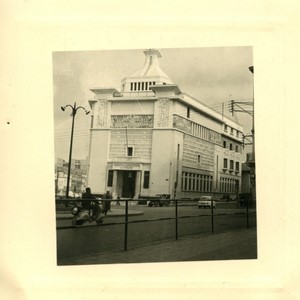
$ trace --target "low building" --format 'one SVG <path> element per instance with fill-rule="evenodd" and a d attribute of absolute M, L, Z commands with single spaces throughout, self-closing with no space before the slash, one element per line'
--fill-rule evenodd
<path fill-rule="evenodd" d="M 251 192 L 251 172 L 250 167 L 243 163 L 242 166 L 242 178 L 241 193 L 245 194 L 246 193 L 250 194 Z"/>
<path fill-rule="evenodd" d="M 180 87 L 172 81 L 160 67 L 159 62 L 161 55 L 159 51 L 150 49 L 145 51 L 145 62 L 143 67 L 138 71 L 122 80 L 120 91 L 114 88 L 92 88 L 95 97 L 89 101 L 92 113 L 91 120 L 89 157 L 88 184 L 94 193 L 103 194 L 107 189 L 115 196 L 137 198 L 141 196 L 153 196 L 159 194 L 165 194 L 173 198 L 196 198 L 202 195 L 215 195 L 219 197 L 225 194 L 235 194 L 240 190 L 241 180 L 242 139 L 243 127 L 239 124 L 215 111 L 199 100 L 181 91 Z"/>

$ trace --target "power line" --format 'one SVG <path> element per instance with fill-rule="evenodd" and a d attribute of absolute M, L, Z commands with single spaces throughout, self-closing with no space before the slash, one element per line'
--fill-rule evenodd
<path fill-rule="evenodd" d="M 55 134 L 54 133 L 55 137 L 65 137 L 70 136 L 70 133 L 65 132 L 67 133 Z M 73 134 L 78 136 L 81 135 L 89 135 L 89 132 L 81 132 L 77 133 L 75 133 Z"/>

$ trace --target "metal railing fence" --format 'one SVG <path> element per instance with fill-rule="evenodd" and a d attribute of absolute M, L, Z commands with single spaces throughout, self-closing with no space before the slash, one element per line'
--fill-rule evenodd
<path fill-rule="evenodd" d="M 161 202 L 165 202 L 169 203 L 169 206 L 174 206 L 174 217 L 168 217 L 137 220 L 129 221 L 129 203 L 136 202 L 140 200 L 130 199 L 118 199 L 120 200 L 113 199 L 111 200 L 107 199 L 96 200 L 96 201 L 101 201 L 102 204 L 108 201 L 113 202 L 124 202 L 124 222 L 112 223 L 104 223 L 100 225 L 102 226 L 124 225 L 124 251 L 128 250 L 128 237 L 129 233 L 128 226 L 129 224 L 150 222 L 159 221 L 174 220 L 174 236 L 177 241 L 179 237 L 179 220 L 182 219 L 192 218 L 207 217 L 211 217 L 211 233 L 214 234 L 215 232 L 215 218 L 219 216 L 224 216 L 240 214 L 246 215 L 245 226 L 248 230 L 250 228 L 249 217 L 251 215 L 256 215 L 256 209 L 252 212 L 249 211 L 250 205 L 250 201 L 244 201 L 243 207 L 238 207 L 244 211 L 237 213 L 220 213 L 216 214 L 215 209 L 213 203 L 216 200 L 207 200 L 211 202 L 210 209 L 210 213 L 205 215 L 201 214 L 193 215 L 185 215 L 179 216 L 178 209 L 181 205 L 184 206 L 188 203 L 192 205 L 197 205 L 196 201 L 177 199 L 160 199 Z M 78 202 L 91 201 L 95 201 L 95 200 L 83 199 L 56 199 L 56 208 L 60 205 L 71 211 L 72 207 Z M 57 226 L 56 229 L 59 230 L 74 228 L 88 228 L 92 226 L 99 226 L 99 225 L 81 226 L 72 225 L 68 226 Z"/>

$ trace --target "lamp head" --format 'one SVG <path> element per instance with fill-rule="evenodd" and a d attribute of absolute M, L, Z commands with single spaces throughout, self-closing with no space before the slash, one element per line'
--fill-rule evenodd
<path fill-rule="evenodd" d="M 63 106 L 61 106 L 61 110 L 64 111 L 65 111 L 65 107 Z"/>

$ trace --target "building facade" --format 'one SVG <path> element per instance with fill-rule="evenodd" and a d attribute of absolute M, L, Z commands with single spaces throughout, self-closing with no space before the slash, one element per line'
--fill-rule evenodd
<path fill-rule="evenodd" d="M 111 191 L 114 197 L 135 198 L 139 196 L 153 196 L 159 194 L 166 194 L 173 198 L 196 198 L 202 195 L 211 195 L 236 194 L 241 184 L 242 134 L 243 130 L 242 126 L 218 113 L 198 100 L 181 91 L 178 85 L 174 83 L 159 66 L 160 52 L 156 50 L 145 50 L 145 65 L 138 71 L 122 80 L 120 92 L 113 88 L 92 88 L 95 97 L 89 101 L 92 113 L 91 120 L 89 156 L 88 183 L 94 193 L 103 193 L 107 190 Z"/>
<path fill-rule="evenodd" d="M 86 159 L 72 159 L 71 162 L 70 183 L 69 196 L 71 197 L 78 196 L 82 195 L 80 194 L 85 191 L 87 178 L 88 160 Z M 67 178 L 69 163 L 64 160 L 58 157 L 55 166 L 55 192 L 57 196 L 66 196 Z"/>

